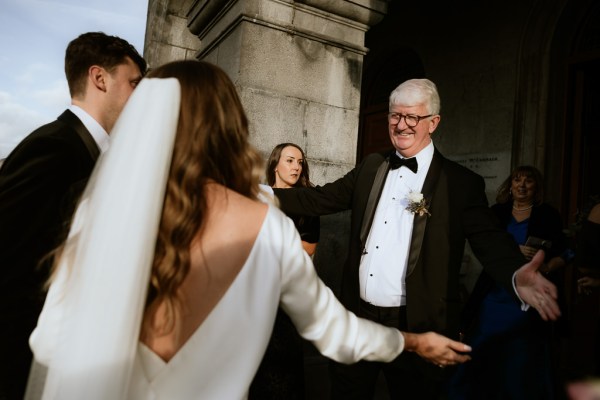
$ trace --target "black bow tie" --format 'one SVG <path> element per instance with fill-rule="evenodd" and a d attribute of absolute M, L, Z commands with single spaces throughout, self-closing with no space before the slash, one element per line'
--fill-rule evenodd
<path fill-rule="evenodd" d="M 418 165 L 416 157 L 408 158 L 401 158 L 397 156 L 394 152 L 390 157 L 390 168 L 393 170 L 399 168 L 403 166 L 407 167 L 415 173 L 417 173 Z"/>

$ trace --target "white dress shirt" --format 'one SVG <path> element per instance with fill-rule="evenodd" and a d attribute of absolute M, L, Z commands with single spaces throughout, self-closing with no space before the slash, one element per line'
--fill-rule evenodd
<path fill-rule="evenodd" d="M 406 305 L 405 279 L 413 226 L 414 215 L 406 209 L 408 205 L 407 195 L 411 192 L 420 193 L 432 160 L 435 148 L 431 142 L 416 155 L 418 166 L 417 174 L 404 166 L 389 172 L 378 204 L 367 240 L 364 254 L 361 259 L 359 273 L 360 295 L 363 300 L 375 305 L 385 307 L 392 307 Z"/>
<path fill-rule="evenodd" d="M 101 153 L 105 152 L 108 148 L 110 143 L 110 138 L 108 134 L 104 128 L 91 116 L 84 110 L 78 106 L 71 104 L 68 109 L 76 115 L 84 125 L 91 135 L 96 143 Z"/>

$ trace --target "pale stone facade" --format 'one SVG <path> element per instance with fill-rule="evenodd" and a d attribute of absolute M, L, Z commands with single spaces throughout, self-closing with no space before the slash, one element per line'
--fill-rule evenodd
<path fill-rule="evenodd" d="M 364 46 L 364 36 L 370 25 L 379 22 L 386 10 L 386 1 L 330 1 L 316 0 L 301 2 L 274 0 L 259 0 L 177 1 L 159 0 L 150 2 L 145 55 L 152 66 L 173 60 L 194 57 L 211 62 L 223 68 L 236 84 L 250 121 L 251 141 L 266 158 L 274 146 L 282 142 L 293 142 L 304 148 L 311 166 L 311 179 L 318 184 L 326 183 L 341 176 L 355 165 L 360 101 L 360 88 L 363 57 L 367 50 Z"/>

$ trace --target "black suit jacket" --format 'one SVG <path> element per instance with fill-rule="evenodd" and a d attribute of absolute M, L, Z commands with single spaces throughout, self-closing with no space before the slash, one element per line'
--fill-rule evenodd
<path fill-rule="evenodd" d="M 28 364 L 31 357 L 27 343 L 28 338 L 35 325 L 44 300 L 43 286 L 48 278 L 51 260 L 41 261 L 48 253 L 56 248 L 67 234 L 69 222 L 77 201 L 91 173 L 100 152 L 92 137 L 83 124 L 72 112 L 67 110 L 55 121 L 39 128 L 24 139 L 9 155 L 0 169 L 0 313 L 0 359 L 11 360 L 10 369 L 23 362 Z M 13 378 L 20 381 L 22 377 L 6 377 L 0 370 L 2 384 Z"/>
<path fill-rule="evenodd" d="M 445 158 L 436 149 L 422 191 L 429 204 L 430 216 L 415 216 L 406 278 L 408 330 L 415 332 L 436 331 L 454 338 L 458 337 L 461 310 L 464 300 L 459 297 L 459 273 L 464 252 L 465 240 L 469 240 L 472 249 L 488 273 L 498 282 L 512 291 L 512 275 L 525 261 L 511 237 L 498 227 L 487 203 L 484 181 L 479 175 Z M 341 300 L 348 309 L 357 312 L 360 300 L 358 272 L 361 256 L 389 168 L 389 154 L 370 154 L 360 164 L 337 181 L 314 188 L 275 190 L 283 211 L 290 214 L 321 215 L 352 209 L 350 247 L 342 278 Z"/>

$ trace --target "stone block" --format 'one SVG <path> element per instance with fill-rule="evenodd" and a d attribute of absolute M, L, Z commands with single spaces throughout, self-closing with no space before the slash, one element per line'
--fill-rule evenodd
<path fill-rule="evenodd" d="M 310 177 L 312 182 L 316 185 L 323 185 L 335 181 L 343 176 L 354 167 L 354 165 L 329 163 L 314 159 L 307 155 L 307 158 L 310 164 Z"/>
<path fill-rule="evenodd" d="M 191 33 L 187 28 L 187 19 L 183 16 L 168 14 L 166 20 L 167 28 L 164 32 L 166 36 L 164 40 L 169 44 L 179 47 L 190 49 L 196 51 L 200 49 L 200 42 L 199 38 Z"/>
<path fill-rule="evenodd" d="M 358 134 L 358 112 L 312 102 L 308 104 L 305 124 L 306 128 L 307 144 L 306 151 L 314 158 L 333 163 L 349 164 L 353 165 L 356 161 L 356 146 Z"/>
<path fill-rule="evenodd" d="M 242 85 L 260 89 L 280 92 L 290 96 L 343 108 L 358 110 L 360 102 L 360 76 L 362 69 L 362 56 L 298 36 L 250 23 L 242 23 L 243 32 L 242 53 L 246 67 L 241 72 Z"/>
<path fill-rule="evenodd" d="M 250 135 L 254 145 L 262 152 L 270 153 L 273 147 L 282 142 L 292 142 L 304 147 L 303 131 L 306 102 L 296 98 L 281 96 L 276 93 L 262 91 L 241 86 L 239 90 L 241 100 L 250 122 Z"/>
<path fill-rule="evenodd" d="M 225 71 L 235 84 L 239 87 L 242 83 L 240 78 L 241 60 L 242 55 L 240 51 L 242 44 L 242 31 L 238 29 L 229 33 L 210 53 L 216 53 L 216 64 L 220 66 Z"/>

